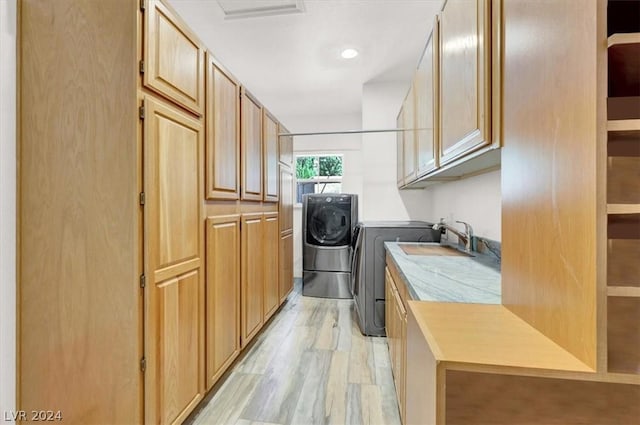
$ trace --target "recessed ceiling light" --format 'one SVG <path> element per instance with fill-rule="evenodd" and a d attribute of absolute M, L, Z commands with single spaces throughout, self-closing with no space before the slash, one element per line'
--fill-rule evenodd
<path fill-rule="evenodd" d="M 356 49 L 352 48 L 345 48 L 341 53 L 342 58 L 347 59 L 351 59 L 356 57 L 359 53 Z"/>

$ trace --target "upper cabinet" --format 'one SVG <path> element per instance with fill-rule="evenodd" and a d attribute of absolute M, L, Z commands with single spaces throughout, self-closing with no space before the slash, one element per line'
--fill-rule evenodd
<path fill-rule="evenodd" d="M 439 29 L 440 33 L 440 113 L 441 125 L 439 157 L 440 165 L 444 165 L 470 151 L 491 143 L 490 135 L 491 81 L 491 66 L 490 47 L 491 33 L 489 0 L 448 0 L 441 13 Z"/>
<path fill-rule="evenodd" d="M 416 176 L 416 160 L 415 117 L 414 86 L 412 85 L 403 103 L 403 128 L 405 129 L 404 133 L 403 154 L 404 159 L 403 164 L 403 177 L 405 184 L 414 180 Z"/>
<path fill-rule="evenodd" d="M 262 106 L 242 87 L 241 106 L 241 184 L 241 200 L 251 200 L 262 201 L 263 197 L 263 188 L 262 131 Z"/>
<path fill-rule="evenodd" d="M 415 99 L 415 112 L 417 167 L 417 176 L 419 177 L 437 168 L 436 146 L 438 131 L 438 83 L 438 41 L 439 22 L 436 17 L 433 30 L 418 66 L 414 81 Z"/>
<path fill-rule="evenodd" d="M 144 58 L 140 66 L 143 77 L 144 86 L 166 97 L 181 106 L 198 115 L 202 115 L 204 107 L 204 48 L 195 35 L 178 16 L 176 13 L 159 0 L 147 0 L 144 16 Z"/>
<path fill-rule="evenodd" d="M 263 183 L 264 187 L 263 189 L 264 201 L 271 202 L 277 202 L 279 198 L 279 189 L 278 180 L 279 176 L 278 163 L 279 158 L 278 153 L 278 123 L 272 115 L 264 109 L 263 112 Z"/>
<path fill-rule="evenodd" d="M 501 144 L 500 122 L 501 72 L 501 8 L 498 3 L 491 0 L 447 0 L 434 22 L 434 26 L 413 79 L 412 89 L 403 104 L 398 119 L 398 128 L 404 130 L 397 134 L 403 154 L 398 156 L 398 186 L 414 188 L 428 185 L 438 181 L 447 181 L 498 168 L 501 157 L 499 148 Z M 409 99 L 412 92 L 415 100 L 412 105 Z"/>
<path fill-rule="evenodd" d="M 404 186 L 404 151 L 403 147 L 404 141 L 404 133 L 403 129 L 404 127 L 403 110 L 401 109 L 397 117 L 397 128 L 401 130 L 396 133 L 397 137 L 397 183 L 398 187 Z"/>
<path fill-rule="evenodd" d="M 280 162 L 289 166 L 293 166 L 293 136 L 283 136 L 279 138 L 279 160 Z M 290 132 L 283 126 L 281 124 L 278 131 L 282 134 L 285 134 Z"/>
<path fill-rule="evenodd" d="M 294 194 L 294 179 L 292 167 L 287 167 L 281 164 L 279 168 L 280 170 L 280 200 L 279 204 L 280 222 L 280 232 L 283 234 L 293 231 L 293 216 Z"/>
<path fill-rule="evenodd" d="M 234 200 L 239 198 L 240 182 L 240 85 L 224 68 L 215 61 L 211 55 L 207 53 L 206 104 L 206 199 L 225 199 Z"/>

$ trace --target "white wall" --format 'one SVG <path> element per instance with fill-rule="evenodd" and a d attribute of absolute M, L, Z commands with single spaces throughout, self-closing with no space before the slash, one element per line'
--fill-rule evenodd
<path fill-rule="evenodd" d="M 16 165 L 16 79 L 16 0 L 0 0 L 0 171 L 0 368 L 0 412 L 15 410 L 16 352 L 16 280 L 15 259 L 16 209 L 15 211 Z"/>
<path fill-rule="evenodd" d="M 363 220 L 390 220 L 427 219 L 431 218 L 427 209 L 428 198 L 423 190 L 408 190 L 398 191 L 397 186 L 397 162 L 396 133 L 369 133 L 362 136 L 363 191 L 362 204 Z M 366 83 L 363 87 L 362 116 L 362 129 L 387 129 L 396 128 L 396 117 L 408 89 L 408 82 L 383 82 L 381 83 Z"/>
<path fill-rule="evenodd" d="M 498 170 L 461 180 L 434 185 L 423 190 L 428 199 L 425 205 L 425 212 L 431 221 L 436 221 L 443 218 L 457 226 L 463 231 L 463 225 L 455 224 L 455 220 L 465 221 L 472 225 L 476 235 L 499 241 L 501 240 L 501 172 Z"/>
<path fill-rule="evenodd" d="M 357 194 L 360 200 L 362 196 L 362 155 L 361 151 L 362 141 L 361 134 L 350 135 L 294 136 L 294 155 L 312 153 L 343 154 L 343 162 L 342 192 L 347 193 Z M 291 132 L 309 132 L 347 130 L 359 129 L 361 117 L 359 113 L 340 115 L 300 116 L 281 116 L 282 121 Z M 294 277 L 302 277 L 302 241 L 301 230 L 302 224 L 301 207 L 297 205 L 294 209 Z M 362 217 L 362 207 L 358 213 Z"/>

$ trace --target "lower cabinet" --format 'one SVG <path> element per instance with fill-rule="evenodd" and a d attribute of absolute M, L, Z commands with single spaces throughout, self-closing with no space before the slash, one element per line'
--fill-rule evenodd
<path fill-rule="evenodd" d="M 291 232 L 281 236 L 279 246 L 279 291 L 280 303 L 282 303 L 293 289 L 293 232 Z"/>
<path fill-rule="evenodd" d="M 273 315 L 279 306 L 280 297 L 279 296 L 279 265 L 278 261 L 279 253 L 279 236 L 280 232 L 277 212 L 264 214 L 264 249 L 263 253 L 264 271 L 264 289 L 263 316 L 265 322 Z"/>
<path fill-rule="evenodd" d="M 207 390 L 211 389 L 267 321 L 273 316 L 292 287 L 283 287 L 282 273 L 288 274 L 288 281 L 293 282 L 292 233 L 286 239 L 287 245 L 283 251 L 280 233 L 278 211 L 209 216 L 206 221 L 206 307 L 205 340 L 206 354 L 205 369 Z"/>
<path fill-rule="evenodd" d="M 240 214 L 208 217 L 206 225 L 206 325 L 206 388 L 210 389 L 233 361 L 241 351 L 240 331 L 241 327 L 240 302 Z"/>
<path fill-rule="evenodd" d="M 156 364 L 158 380 L 155 389 L 158 411 L 157 422 L 163 424 L 181 422 L 202 398 L 203 394 L 200 388 L 202 376 L 200 366 L 200 325 L 201 321 L 200 312 L 201 289 L 199 271 L 194 270 L 159 283 L 156 295 L 158 319 L 157 326 L 157 360 Z"/>
<path fill-rule="evenodd" d="M 395 282 L 387 268 L 385 271 L 385 295 L 386 299 L 385 308 L 385 313 L 387 340 L 390 354 L 390 360 L 396 391 L 400 415 L 403 422 L 405 422 L 406 373 L 406 340 L 407 318 L 406 309 Z"/>
<path fill-rule="evenodd" d="M 241 216 L 241 291 L 241 314 L 242 328 L 241 339 L 242 347 L 246 346 L 257 333 L 264 322 L 263 310 L 264 288 L 264 255 L 263 250 L 264 228 L 264 220 L 263 213 L 248 213 Z"/>

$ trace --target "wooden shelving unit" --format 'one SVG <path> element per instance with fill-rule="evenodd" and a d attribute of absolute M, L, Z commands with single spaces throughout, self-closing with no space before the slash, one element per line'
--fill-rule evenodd
<path fill-rule="evenodd" d="M 610 48 L 614 46 L 618 46 L 626 44 L 635 44 L 640 43 L 640 33 L 618 33 L 612 35 L 608 37 L 608 47 Z"/>
<path fill-rule="evenodd" d="M 640 267 L 639 263 L 640 253 L 640 23 L 637 17 L 640 13 L 640 1 L 622 1 L 610 0 L 608 4 L 608 72 L 607 127 L 608 132 L 607 183 L 608 242 L 607 253 L 607 368 L 609 373 L 626 374 L 640 374 Z"/>

